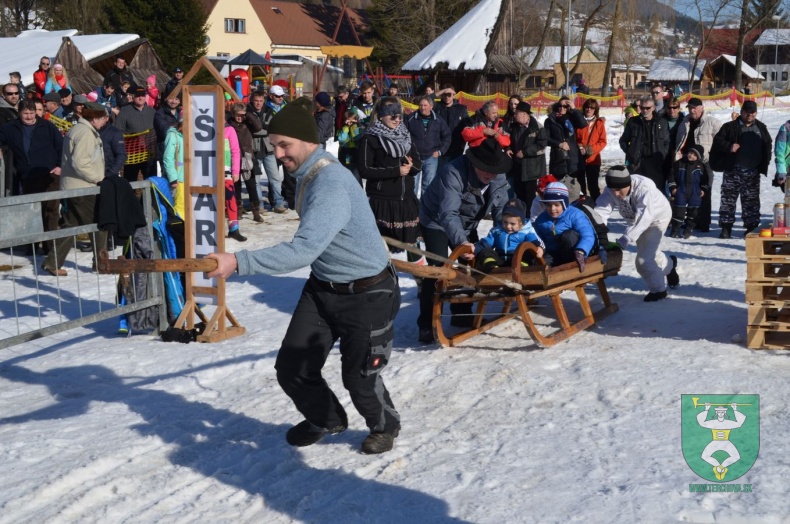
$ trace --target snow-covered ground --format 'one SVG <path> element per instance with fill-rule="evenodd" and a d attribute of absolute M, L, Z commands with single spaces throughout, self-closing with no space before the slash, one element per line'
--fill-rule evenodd
<path fill-rule="evenodd" d="M 664 239 L 664 249 L 678 256 L 681 284 L 664 302 L 644 303 L 645 286 L 635 271 L 633 247 L 626 252 L 621 273 L 606 282 L 621 310 L 593 328 L 546 350 L 534 346 L 521 325 L 513 321 L 454 348 L 418 345 L 416 323 L 418 307 L 413 279 L 402 276 L 403 305 L 396 322 L 395 353 L 383 376 L 402 417 L 403 428 L 394 450 L 379 456 L 362 455 L 357 448 L 368 432 L 342 387 L 338 352 L 331 353 L 324 374 L 350 413 L 350 430 L 301 450 L 286 445 L 284 432 L 302 419 L 276 383 L 273 363 L 308 269 L 280 277 L 258 276 L 230 279 L 226 288 L 230 309 L 247 329 L 247 335 L 216 344 L 166 344 L 149 335 L 118 338 L 114 320 L 3 350 L 0 359 L 0 523 L 80 522 L 421 523 L 447 522 L 512 523 L 745 523 L 790 523 L 790 498 L 786 495 L 790 425 L 786 410 L 790 391 L 788 352 L 746 350 L 745 257 L 740 220 L 733 240 L 718 240 L 718 230 L 686 240 Z M 688 484 L 705 483 L 686 464 L 681 451 L 681 394 L 759 394 L 762 404 L 759 457 L 749 472 L 734 483 L 752 484 L 751 493 L 691 493 Z M 294 217 L 268 214 L 264 226 L 241 221 L 249 249 L 289 240 L 297 225 Z M 618 147 L 620 116 L 609 116 L 607 163 L 623 159 Z M 774 166 L 761 186 L 765 221 L 781 195 L 770 183 Z M 758 115 L 774 134 L 787 115 L 769 108 Z M 87 293 L 91 259 L 81 254 L 79 270 Z M 73 285 L 76 273 L 70 258 L 63 286 Z M 10 297 L 10 279 L 1 273 L 0 295 Z M 23 276 L 31 276 L 30 260 L 15 258 Z M 53 304 L 54 289 L 42 285 L 41 293 Z M 6 298 L 0 310 L 7 319 L 12 310 Z M 720 174 L 712 197 L 718 208 Z M 712 113 L 725 121 L 730 113 L 724 109 Z M 0 254 L 0 265 L 10 263 L 7 254 Z M 64 294 L 67 306 L 73 308 L 71 295 Z"/>

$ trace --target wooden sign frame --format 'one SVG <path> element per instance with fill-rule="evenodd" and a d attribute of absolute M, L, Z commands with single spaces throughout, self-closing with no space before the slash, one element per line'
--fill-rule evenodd
<path fill-rule="evenodd" d="M 181 92 L 183 105 L 185 232 L 185 255 L 187 259 L 203 257 L 212 252 L 225 253 L 225 212 L 224 153 L 225 101 L 224 94 L 229 87 L 209 61 L 202 57 L 191 69 L 173 93 Z M 244 334 L 247 330 L 240 325 L 226 305 L 225 294 L 225 278 L 208 279 L 204 273 L 186 273 L 185 305 L 175 324 L 176 328 L 194 329 L 196 316 L 206 325 L 203 333 L 196 338 L 200 342 L 216 342 Z M 217 86 L 190 86 L 186 84 L 201 67 L 206 67 L 221 85 Z M 217 307 L 210 319 L 201 311 L 201 304 L 213 304 Z"/>

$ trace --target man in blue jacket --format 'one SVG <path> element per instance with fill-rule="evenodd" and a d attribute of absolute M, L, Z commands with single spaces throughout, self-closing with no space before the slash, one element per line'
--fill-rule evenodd
<path fill-rule="evenodd" d="M 413 112 L 406 120 L 406 126 L 409 131 L 422 163 L 421 173 L 416 176 L 415 185 L 415 192 L 418 196 L 424 193 L 436 174 L 440 157 L 446 153 L 450 145 L 451 133 L 449 128 L 443 119 L 437 117 L 433 109 L 433 101 L 431 97 L 426 95 L 419 98 L 418 103 L 418 111 Z"/>
<path fill-rule="evenodd" d="M 419 218 L 426 251 L 446 257 L 449 249 L 465 243 L 473 248 L 478 239 L 477 228 L 480 221 L 490 213 L 495 224 L 500 222 L 503 209 L 508 200 L 508 186 L 505 176 L 512 166 L 511 158 L 504 152 L 495 138 L 487 138 L 479 146 L 468 149 L 464 156 L 451 162 L 441 170 L 421 198 L 420 214 Z M 424 279 L 420 288 L 420 314 L 418 318 L 419 340 L 425 343 L 433 343 L 432 315 L 435 279 Z M 457 326 L 471 326 L 471 304 L 451 304 L 452 317 L 451 324 Z M 438 261 L 428 260 L 429 265 L 442 265 Z"/>
<path fill-rule="evenodd" d="M 340 340 L 343 382 L 355 407 L 364 418 L 371 432 L 360 447 L 363 453 L 371 454 L 389 451 L 400 431 L 400 417 L 380 376 L 391 355 L 394 332 L 393 322 L 400 305 L 400 289 L 365 194 L 350 172 L 331 154 L 319 147 L 318 129 L 312 114 L 312 101 L 301 97 L 286 106 L 273 117 L 269 125 L 269 139 L 276 157 L 296 180 L 296 210 L 300 216 L 299 227 L 293 239 L 268 248 L 231 254 L 220 253 L 207 256 L 218 261 L 218 268 L 207 276 L 227 278 L 236 271 L 241 275 L 257 273 L 282 274 L 310 265 L 311 271 L 281 346 L 275 366 L 279 383 L 305 419 L 287 432 L 286 441 L 294 447 L 315 444 L 325 435 L 342 432 L 349 426 L 345 410 L 322 376 L 321 371 L 336 340 Z"/>

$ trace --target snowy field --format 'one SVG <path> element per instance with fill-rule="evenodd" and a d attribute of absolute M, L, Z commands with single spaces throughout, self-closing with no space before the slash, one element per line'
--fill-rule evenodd
<path fill-rule="evenodd" d="M 678 256 L 681 285 L 660 303 L 644 303 L 645 286 L 634 270 L 634 248 L 625 253 L 621 274 L 606 281 L 620 311 L 593 328 L 547 350 L 536 347 L 517 322 L 507 323 L 454 349 L 416 343 L 417 292 L 412 278 L 402 277 L 403 305 L 396 322 L 395 353 L 383 376 L 403 420 L 394 451 L 376 457 L 357 451 L 368 432 L 341 385 L 338 352 L 331 353 L 324 374 L 349 412 L 350 429 L 308 448 L 294 449 L 283 440 L 286 429 L 302 420 L 276 382 L 273 363 L 308 269 L 280 277 L 256 276 L 228 280 L 228 306 L 248 332 L 245 336 L 216 344 L 168 344 L 148 335 L 118 338 L 116 321 L 108 321 L 1 351 L 0 362 L 0 523 L 430 523 L 453 522 L 488 523 L 790 523 L 790 502 L 785 485 L 790 464 L 788 403 L 790 362 L 785 351 L 746 350 L 745 258 L 740 217 L 730 241 L 718 240 L 719 173 L 715 184 L 713 231 L 686 240 L 664 239 L 665 250 Z M 689 484 L 706 483 L 687 466 L 681 451 L 681 394 L 758 394 L 762 403 L 759 458 L 749 472 L 733 483 L 752 484 L 751 493 L 690 493 Z M 247 249 L 289 240 L 298 225 L 293 215 L 269 215 L 262 226 L 242 220 Z M 603 157 L 610 165 L 620 160 L 621 116 L 607 117 L 609 143 Z M 764 222 L 781 194 L 770 185 L 774 165 L 762 186 Z M 0 273 L 1 314 L 9 321 L 11 286 L 7 273 Z M 788 114 L 767 108 L 758 115 L 774 135 Z M 90 258 L 81 253 L 78 270 L 89 295 Z M 70 257 L 63 289 L 73 285 L 77 272 Z M 23 277 L 32 276 L 30 259 L 15 258 Z M 54 305 L 54 289 L 46 284 L 40 292 Z M 617 235 L 624 227 L 619 219 L 611 225 Z M 711 112 L 726 121 L 729 109 Z M 73 297 L 65 293 L 65 308 L 73 307 Z M 8 255 L 0 252 L 0 265 L 10 263 Z"/>

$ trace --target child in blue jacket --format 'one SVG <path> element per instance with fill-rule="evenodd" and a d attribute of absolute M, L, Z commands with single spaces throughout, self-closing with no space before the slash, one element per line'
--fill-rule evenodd
<path fill-rule="evenodd" d="M 584 271 L 586 259 L 596 247 L 597 237 L 594 228 L 586 214 L 578 208 L 569 205 L 569 195 L 567 187 L 559 182 L 549 183 L 544 192 L 541 201 L 547 208 L 537 218 L 534 223 L 535 230 L 538 235 L 545 243 L 546 254 L 543 258 L 547 264 L 555 266 L 575 261 L 579 265 L 580 273 Z"/>
<path fill-rule="evenodd" d="M 514 199 L 507 202 L 504 206 L 500 225 L 492 228 L 487 236 L 478 242 L 475 247 L 475 253 L 478 269 L 488 272 L 498 267 L 511 264 L 511 260 L 519 244 L 525 241 L 532 242 L 537 248 L 537 252 L 534 256 L 530 251 L 525 254 L 522 264 L 527 265 L 532 262 L 535 255 L 542 258 L 545 245 L 535 231 L 530 221 L 526 219 L 526 206 L 524 202 L 518 199 Z"/>
<path fill-rule="evenodd" d="M 672 208 L 672 228 L 669 236 L 676 238 L 681 238 L 680 230 L 685 218 L 685 230 L 682 236 L 687 239 L 691 236 L 695 226 L 698 212 L 705 194 L 708 190 L 708 176 L 706 168 L 702 161 L 704 157 L 704 147 L 697 144 L 688 149 L 686 157 L 675 162 L 668 178 L 670 192 L 673 197 Z"/>

